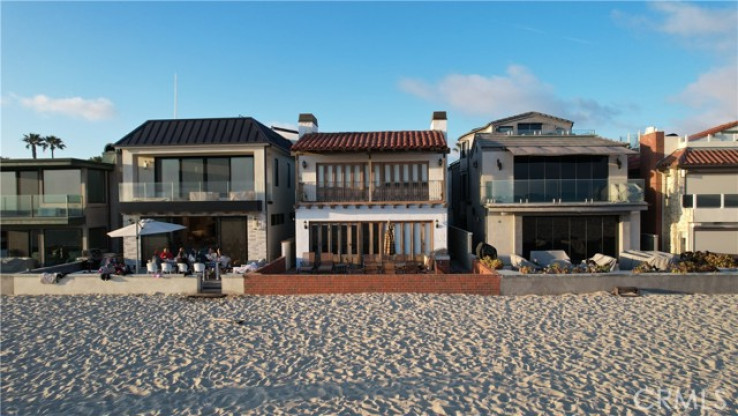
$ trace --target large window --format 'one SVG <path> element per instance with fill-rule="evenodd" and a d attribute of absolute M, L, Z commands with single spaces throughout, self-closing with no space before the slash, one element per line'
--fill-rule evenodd
<path fill-rule="evenodd" d="M 560 199 L 564 202 L 581 201 L 590 199 L 598 201 L 608 200 L 608 156 L 574 156 L 554 157 L 532 156 L 517 156 L 514 161 L 515 201 L 544 202 L 551 202 L 555 199 Z"/>
<path fill-rule="evenodd" d="M 523 217 L 523 246 L 524 256 L 529 258 L 531 251 L 550 250 L 563 250 L 568 253 L 573 262 L 577 263 L 594 255 L 600 253 L 616 257 L 618 253 L 618 216 L 584 216 L 568 217 L 563 216 L 559 217 Z"/>
<path fill-rule="evenodd" d="M 542 123 L 518 123 L 518 135 L 526 135 L 539 134 L 542 130 Z"/>
<path fill-rule="evenodd" d="M 2 195 L 6 195 L 10 196 L 17 195 L 17 188 L 16 171 L 5 171 L 0 173 L 0 192 Z"/>
<path fill-rule="evenodd" d="M 157 182 L 161 182 L 162 192 L 168 195 L 172 193 L 176 196 L 187 197 L 192 192 L 209 192 L 223 195 L 235 191 L 254 191 L 254 169 L 253 156 L 240 156 L 238 157 L 199 157 L 177 158 L 156 158 L 156 172 Z"/>
<path fill-rule="evenodd" d="M 396 254 L 413 255 L 428 254 L 433 250 L 432 243 L 432 222 L 392 222 L 389 227 L 386 222 L 355 222 L 353 223 L 311 223 L 309 239 L 310 243 L 310 251 L 317 253 L 330 253 L 338 255 Z"/>
<path fill-rule="evenodd" d="M 88 203 L 107 203 L 107 193 L 106 172 L 101 170 L 87 170 L 87 187 Z"/>
<path fill-rule="evenodd" d="M 80 170 L 43 170 L 43 177 L 44 182 L 43 189 L 44 196 L 55 195 L 81 195 L 81 174 Z"/>
<path fill-rule="evenodd" d="M 82 246 L 82 229 L 61 229 L 55 230 L 51 229 L 44 232 L 45 250 L 45 265 L 48 266 L 58 264 L 67 263 L 72 261 L 81 256 Z"/>

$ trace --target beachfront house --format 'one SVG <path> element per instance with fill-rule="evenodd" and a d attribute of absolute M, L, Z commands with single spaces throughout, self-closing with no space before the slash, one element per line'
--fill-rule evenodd
<path fill-rule="evenodd" d="M 289 153 L 292 142 L 252 117 L 148 120 L 115 143 L 115 149 L 120 152 L 119 167 L 121 172 L 120 195 L 120 209 L 125 225 L 139 218 L 150 218 L 183 225 L 187 228 L 179 232 L 143 237 L 140 259 L 147 259 L 163 247 L 202 250 L 218 246 L 237 265 L 260 259 L 273 260 L 281 255 L 280 242 L 293 236 L 294 226 L 292 212 L 294 202 L 293 161 Z M 137 251 L 134 238 L 126 238 L 124 245 L 125 257 L 134 259 Z"/>
<path fill-rule="evenodd" d="M 118 198 L 115 192 L 117 184 L 114 179 L 114 163 L 100 162 L 69 158 L 46 159 L 7 159 L 0 162 L 1 185 L 0 214 L 0 237 L 4 271 L 17 271 L 72 262 L 84 255 L 84 250 L 99 249 L 102 253 L 113 249 L 106 233 L 117 224 L 110 210 Z M 12 262 L 20 265 L 13 270 Z"/>
<path fill-rule="evenodd" d="M 658 178 L 649 185 L 663 211 L 656 224 L 659 228 L 655 231 L 663 243 L 662 249 L 676 254 L 688 251 L 707 251 L 731 254 L 738 254 L 738 121 L 734 121 L 688 136 L 665 135 L 660 131 L 649 131 L 640 139 L 642 156 L 649 148 L 665 156 L 655 164 L 655 168 L 649 175 Z"/>
<path fill-rule="evenodd" d="M 565 250 L 575 263 L 599 253 L 617 257 L 621 251 L 640 248 L 640 215 L 647 207 L 643 200 L 642 180 L 628 180 L 627 155 L 635 153 L 624 144 L 597 136 L 594 131 L 574 131 L 572 121 L 538 112 L 529 112 L 493 121 L 461 136 L 458 141 L 459 160 L 450 167 L 452 179 L 451 210 L 452 224 L 473 233 L 474 247 L 481 241 L 490 244 L 502 255 L 517 254 L 528 258 L 533 250 Z"/>
<path fill-rule="evenodd" d="M 312 253 L 319 258 L 323 253 L 332 255 L 337 262 L 347 261 L 345 256 L 400 255 L 417 257 L 430 256 L 433 252 L 447 247 L 446 158 L 449 151 L 446 140 L 446 112 L 435 112 L 429 130 L 318 133 L 318 120 L 311 114 L 301 114 L 299 118 L 299 141 L 292 147 L 297 173 L 297 191 L 295 215 L 296 253 L 300 264 L 304 253 Z"/>

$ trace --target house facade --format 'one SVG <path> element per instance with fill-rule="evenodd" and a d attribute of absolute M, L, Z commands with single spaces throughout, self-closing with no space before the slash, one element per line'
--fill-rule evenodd
<path fill-rule="evenodd" d="M 294 202 L 294 163 L 289 153 L 293 143 L 251 117 L 235 118 L 148 120 L 117 142 L 114 146 L 119 153 L 120 187 L 120 209 L 124 225 L 141 218 L 150 218 L 184 225 L 187 229 L 174 233 L 142 237 L 140 260 L 149 259 L 155 251 L 167 247 L 174 251 L 180 247 L 197 250 L 219 247 L 237 266 L 258 259 L 273 260 L 281 255 L 280 242 L 293 236 L 294 225 L 292 213 Z M 136 239 L 126 238 L 124 242 L 125 258 L 136 258 Z"/>
<path fill-rule="evenodd" d="M 592 131 L 575 131 L 571 121 L 537 112 L 530 112 L 491 122 L 460 137 L 459 146 L 460 159 L 451 166 L 452 177 L 451 214 L 453 224 L 472 232 L 474 245 L 484 242 L 494 246 L 500 255 L 518 254 L 528 258 L 532 250 L 565 250 L 576 263 L 598 253 L 617 256 L 621 251 L 640 248 L 640 215 L 647 207 L 643 200 L 642 180 L 628 180 L 627 155 L 635 153 L 623 143 L 601 138 Z"/>
<path fill-rule="evenodd" d="M 660 176 L 660 181 L 655 183 L 654 194 L 661 200 L 659 205 L 663 207 L 661 235 L 664 250 L 679 254 L 688 251 L 706 251 L 738 255 L 738 121 L 733 121 L 690 136 L 663 136 L 662 132 L 651 133 L 657 140 L 666 141 L 660 147 L 669 153 L 657 163 L 654 173 Z M 650 141 L 648 136 L 641 141 Z"/>
<path fill-rule="evenodd" d="M 83 251 L 94 248 L 106 252 L 116 249 L 115 242 L 110 241 L 107 236 L 110 227 L 118 225 L 111 211 L 117 200 L 114 163 L 97 162 L 68 158 L 53 159 L 15 159 L 3 160 L 0 164 L 1 190 L 0 213 L 0 250 L 3 258 L 33 258 L 32 267 L 52 266 L 74 261 L 83 255 Z"/>
<path fill-rule="evenodd" d="M 446 159 L 449 150 L 446 143 L 446 112 L 435 112 L 429 130 L 319 133 L 317 119 L 311 114 L 301 114 L 299 120 L 299 139 L 291 151 L 295 158 L 297 190 L 295 214 L 296 253 L 299 261 L 304 253 L 331 253 L 338 256 L 387 254 L 387 234 L 391 230 L 393 237 L 391 253 L 410 255 L 431 255 L 434 251 L 447 248 Z"/>

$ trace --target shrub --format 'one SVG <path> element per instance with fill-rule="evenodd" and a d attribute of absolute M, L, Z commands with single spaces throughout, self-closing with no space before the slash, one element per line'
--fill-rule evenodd
<path fill-rule="evenodd" d="M 504 264 L 500 259 L 493 259 L 489 257 L 485 257 L 481 259 L 482 264 L 493 270 L 498 270 L 503 268 Z"/>
<path fill-rule="evenodd" d="M 634 268 L 633 267 L 632 273 L 637 274 L 654 272 L 655 270 L 654 268 L 647 263 L 646 262 L 642 262 Z"/>

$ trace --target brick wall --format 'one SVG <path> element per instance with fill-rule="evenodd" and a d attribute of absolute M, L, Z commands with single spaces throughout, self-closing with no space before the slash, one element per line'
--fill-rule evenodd
<path fill-rule="evenodd" d="M 662 202 L 662 176 L 657 172 L 656 167 L 657 163 L 665 156 L 664 151 L 664 131 L 658 131 L 640 136 L 640 177 L 644 179 L 645 185 L 645 189 L 644 198 L 649 206 L 648 210 L 641 213 L 641 233 L 655 234 L 659 236 L 659 247 L 656 249 L 663 249 L 664 246 L 662 224 L 663 209 Z"/>

